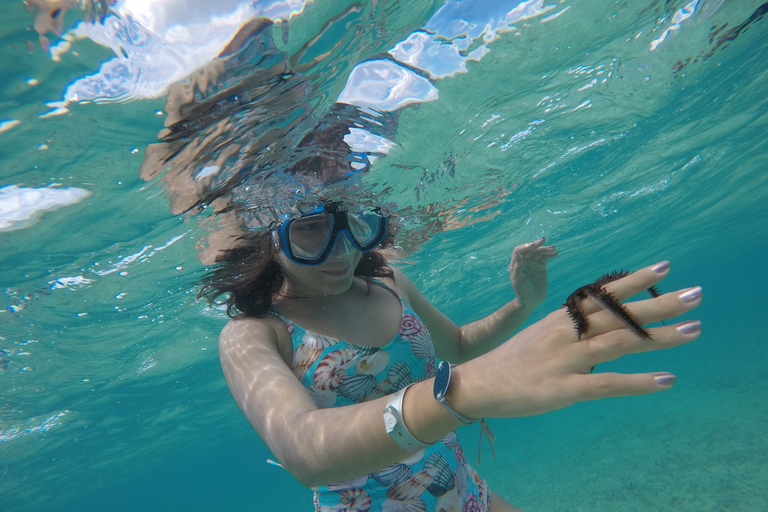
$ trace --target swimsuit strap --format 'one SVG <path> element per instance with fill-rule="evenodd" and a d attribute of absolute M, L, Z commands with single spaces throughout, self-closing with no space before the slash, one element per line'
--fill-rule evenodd
<path fill-rule="evenodd" d="M 397 297 L 400 301 L 405 302 L 404 300 L 398 292 L 377 278 L 372 277 L 370 278 L 364 278 L 365 281 L 371 282 L 387 290 Z"/>
<path fill-rule="evenodd" d="M 267 311 L 267 313 L 275 317 L 283 322 L 286 326 L 290 325 L 294 325 L 294 322 L 278 312 L 274 307 L 275 306 L 270 306 L 270 307 Z"/>

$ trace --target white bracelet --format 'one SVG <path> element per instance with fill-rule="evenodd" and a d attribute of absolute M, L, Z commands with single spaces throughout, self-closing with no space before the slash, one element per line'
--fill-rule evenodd
<path fill-rule="evenodd" d="M 386 430 L 400 447 L 408 451 L 415 451 L 430 446 L 430 444 L 423 443 L 414 437 L 407 428 L 403 418 L 402 411 L 403 399 L 406 391 L 413 383 L 406 386 L 395 393 L 390 397 L 385 408 L 382 412 Z"/>

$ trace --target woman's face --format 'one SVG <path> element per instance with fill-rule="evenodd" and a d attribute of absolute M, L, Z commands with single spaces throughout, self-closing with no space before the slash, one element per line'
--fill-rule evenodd
<path fill-rule="evenodd" d="M 352 246 L 344 234 L 339 234 L 336 239 L 331 253 L 322 264 L 314 266 L 303 265 L 293 262 L 280 250 L 277 256 L 277 260 L 284 272 L 286 280 L 284 291 L 286 295 L 305 298 L 340 294 L 346 291 L 351 287 L 354 277 L 354 271 L 362 256 L 361 252 Z"/>

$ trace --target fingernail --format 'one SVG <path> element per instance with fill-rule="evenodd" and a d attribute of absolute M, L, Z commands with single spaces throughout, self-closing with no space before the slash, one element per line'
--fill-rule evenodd
<path fill-rule="evenodd" d="M 657 264 L 652 267 L 652 270 L 658 273 L 662 273 L 669 269 L 670 265 L 670 261 L 665 261 Z"/>
<path fill-rule="evenodd" d="M 700 331 L 701 321 L 691 321 L 683 324 L 677 327 L 678 332 L 682 334 L 691 334 L 696 333 Z"/>
<path fill-rule="evenodd" d="M 679 298 L 682 302 L 689 303 L 699 299 L 702 295 L 702 287 L 694 287 L 679 295 Z"/>
<path fill-rule="evenodd" d="M 671 374 L 661 374 L 663 375 L 658 375 L 654 377 L 655 381 L 660 385 L 665 386 L 670 386 L 676 381 L 676 376 Z"/>

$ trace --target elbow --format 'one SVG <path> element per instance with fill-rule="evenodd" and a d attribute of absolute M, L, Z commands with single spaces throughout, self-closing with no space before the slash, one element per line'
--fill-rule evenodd
<path fill-rule="evenodd" d="M 300 484 L 308 488 L 314 489 L 323 485 L 329 485 L 330 483 L 323 480 L 320 475 L 316 474 L 305 474 L 300 476 L 294 475 Z"/>
<path fill-rule="evenodd" d="M 328 480 L 333 478 L 333 466 L 330 454 L 322 449 L 321 443 L 316 442 L 306 442 L 310 440 L 300 434 L 292 436 L 291 440 L 280 447 L 273 446 L 273 451 L 284 468 L 300 483 L 305 487 L 312 488 L 333 483 Z M 298 434 L 303 429 L 295 429 L 293 434 Z"/>
<path fill-rule="evenodd" d="M 313 478 L 313 473 L 305 468 L 299 465 L 283 463 L 282 467 L 288 471 L 299 483 L 305 487 L 311 488 L 318 485 L 315 482 L 315 478 Z"/>
<path fill-rule="evenodd" d="M 285 422 L 274 426 L 272 436 L 268 436 L 271 442 L 267 443 L 284 468 L 300 483 L 306 487 L 312 488 L 344 481 L 348 476 L 339 460 L 339 438 L 333 426 L 317 427 L 323 424 L 322 419 L 315 416 L 316 412 L 306 414 L 299 414 L 284 418 Z M 306 434 L 312 431 L 312 435 Z"/>
<path fill-rule="evenodd" d="M 314 449 L 310 448 L 285 454 L 279 459 L 285 469 L 302 485 L 309 488 L 314 488 L 338 483 L 354 477 L 357 471 L 353 468 L 342 469 L 343 464 L 339 464 L 339 460 L 334 456 L 333 452 L 329 453 L 321 449 Z"/>
<path fill-rule="evenodd" d="M 302 485 L 309 488 L 314 488 L 332 483 L 328 481 L 329 468 L 327 468 L 313 464 L 308 460 L 296 460 L 283 463 L 283 468 L 290 472 L 293 477 Z"/>

